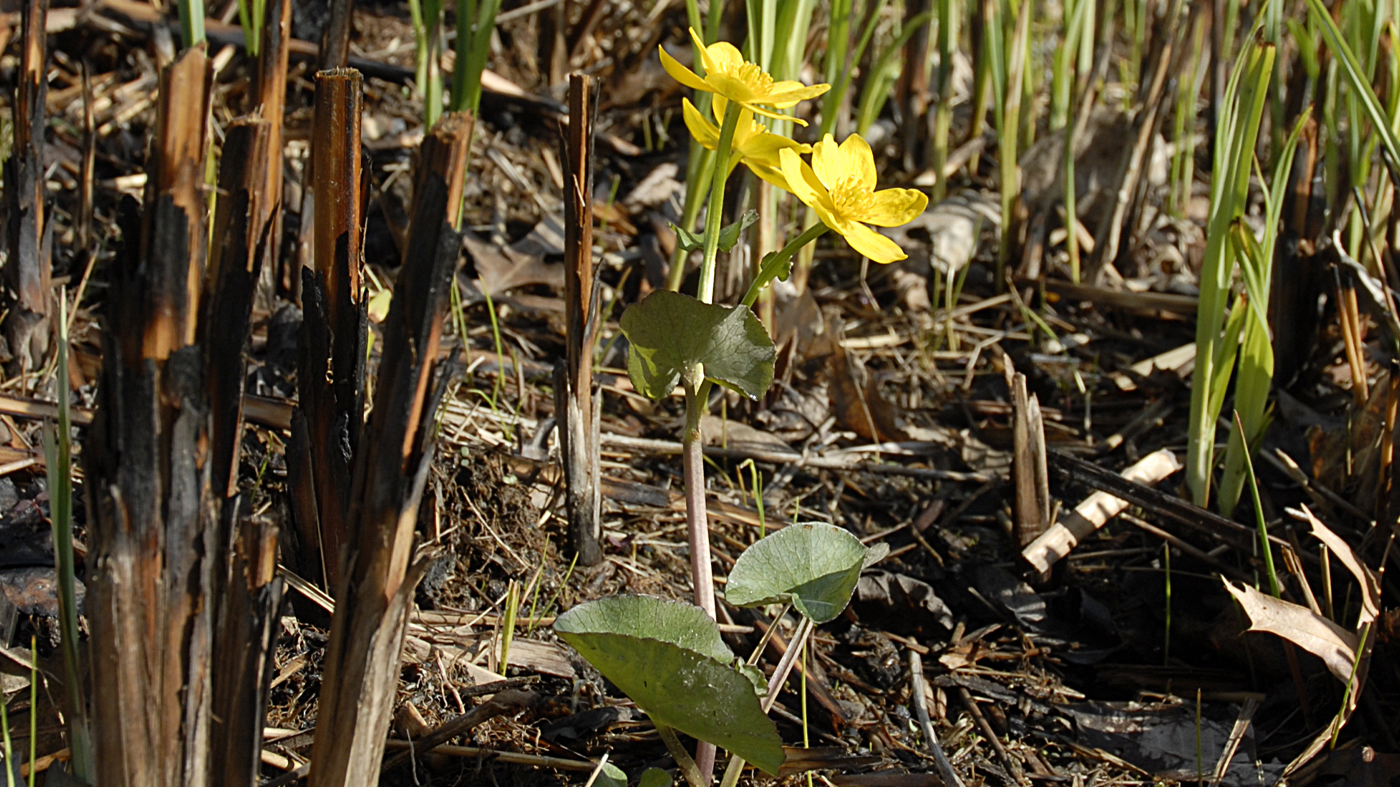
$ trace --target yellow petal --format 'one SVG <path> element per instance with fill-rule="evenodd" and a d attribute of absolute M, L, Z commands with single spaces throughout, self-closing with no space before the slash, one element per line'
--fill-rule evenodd
<path fill-rule="evenodd" d="M 830 84 L 823 84 L 808 86 L 796 81 L 780 81 L 772 84 L 765 92 L 766 97 L 775 104 L 779 102 L 785 103 L 789 106 L 801 101 L 821 96 L 830 89 Z"/>
<path fill-rule="evenodd" d="M 840 168 L 838 148 L 833 136 L 828 133 L 824 138 L 813 146 L 812 157 L 812 168 L 821 182 L 828 189 L 834 187 L 841 179 L 845 173 Z"/>
<path fill-rule="evenodd" d="M 874 191 L 878 177 L 872 150 L 867 142 L 857 134 L 853 134 L 840 144 L 837 160 L 837 164 L 843 177 L 855 176 L 864 191 Z"/>
<path fill-rule="evenodd" d="M 676 81 L 687 87 L 704 92 L 712 92 L 714 89 L 692 71 L 681 64 L 666 52 L 665 48 L 658 46 L 663 69 Z"/>
<path fill-rule="evenodd" d="M 804 127 L 808 125 L 804 120 L 791 116 L 778 113 L 759 105 L 760 104 L 750 101 L 744 101 L 742 105 L 751 110 L 757 115 L 774 119 L 788 121 Z"/>
<path fill-rule="evenodd" d="M 702 50 L 702 61 L 706 69 L 707 78 L 723 73 L 729 73 L 736 72 L 745 61 L 739 50 L 733 45 L 728 42 L 720 41 Z"/>
<path fill-rule="evenodd" d="M 717 150 L 718 144 L 719 130 L 712 124 L 705 120 L 697 108 L 687 99 L 683 99 L 683 113 L 684 121 L 691 134 L 692 138 L 708 150 Z"/>
<path fill-rule="evenodd" d="M 807 146 L 801 145 L 786 137 L 763 131 L 754 134 L 740 142 L 736 135 L 735 149 L 739 150 L 749 164 L 758 164 L 774 168 L 780 168 L 779 150 L 786 148 L 791 149 L 797 152 L 804 152 Z"/>
<path fill-rule="evenodd" d="M 751 101 L 755 100 L 755 93 L 751 84 L 745 80 L 727 73 L 708 71 L 706 81 L 711 85 L 709 89 L 741 104 L 748 107 Z"/>
<path fill-rule="evenodd" d="M 829 194 L 808 165 L 791 148 L 784 148 L 778 151 L 782 174 L 788 184 L 787 188 L 804 203 L 823 213 L 830 215 L 831 207 Z"/>
<path fill-rule="evenodd" d="M 793 191 L 780 169 L 757 163 L 751 159 L 745 158 L 744 163 L 756 176 L 778 188 L 787 191 Z"/>
<path fill-rule="evenodd" d="M 928 196 L 917 190 L 896 188 L 878 191 L 873 194 L 867 210 L 863 211 L 861 215 L 854 217 L 860 221 L 882 227 L 893 227 L 905 224 L 913 220 L 923 213 L 928 203 Z"/>
<path fill-rule="evenodd" d="M 842 226 L 834 228 L 841 233 L 855 251 L 877 263 L 886 264 L 904 259 L 908 257 L 894 241 L 857 222 L 841 222 Z"/>

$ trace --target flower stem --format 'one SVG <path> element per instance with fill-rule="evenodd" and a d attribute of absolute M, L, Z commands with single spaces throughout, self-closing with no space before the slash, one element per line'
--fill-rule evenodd
<path fill-rule="evenodd" d="M 814 241 L 827 231 L 828 227 L 819 220 L 786 246 L 774 254 L 766 257 L 743 299 L 742 304 L 746 307 L 751 307 L 762 291 L 783 269 L 800 249 L 807 244 Z"/>
<path fill-rule="evenodd" d="M 682 775 L 691 787 L 706 787 L 710 780 L 703 777 L 695 761 L 690 757 L 672 729 L 653 720 L 657 732 L 673 757 Z"/>
<path fill-rule="evenodd" d="M 692 576 L 695 603 L 712 619 L 716 619 L 716 608 L 709 542 L 701 420 L 705 411 L 711 384 L 703 379 L 703 369 L 698 369 L 692 379 L 684 381 L 686 408 L 686 425 L 683 441 L 683 470 Z M 712 779 L 716 753 L 714 744 L 698 740 L 695 760 L 707 786 Z"/>
<path fill-rule="evenodd" d="M 726 106 L 717 147 L 706 219 L 702 264 L 696 298 L 705 303 L 712 303 L 719 238 L 722 225 L 724 189 L 729 171 L 729 162 L 733 140 L 741 109 L 737 102 L 729 101 Z"/>
<path fill-rule="evenodd" d="M 691 563 L 695 602 L 713 619 L 716 613 L 708 533 L 701 426 L 706 400 L 702 395 L 709 390 L 698 375 L 695 381 L 685 383 L 686 425 L 683 441 L 683 464 Z"/>

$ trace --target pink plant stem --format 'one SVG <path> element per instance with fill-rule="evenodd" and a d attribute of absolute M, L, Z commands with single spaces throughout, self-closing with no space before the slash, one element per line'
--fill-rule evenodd
<path fill-rule="evenodd" d="M 704 386 L 687 383 L 685 389 L 687 427 L 683 439 L 683 466 L 692 575 L 695 603 L 714 620 L 716 616 L 713 575 L 711 568 L 701 428 Z M 712 780 L 716 751 L 714 745 L 700 740 L 697 744 L 695 762 L 707 783 Z"/>

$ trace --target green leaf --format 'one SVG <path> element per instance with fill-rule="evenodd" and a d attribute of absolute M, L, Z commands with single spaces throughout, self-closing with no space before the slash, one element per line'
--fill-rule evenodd
<path fill-rule="evenodd" d="M 774 370 L 775 348 L 763 325 L 748 308 L 705 304 L 692 297 L 667 290 L 658 290 L 625 311 L 621 319 L 621 328 L 631 344 L 628 361 L 628 372 L 634 387 L 645 396 L 658 400 L 670 394 L 678 382 L 694 374 L 702 364 L 705 377 L 756 399 L 771 385 Z"/>
<path fill-rule="evenodd" d="M 743 231 L 757 222 L 760 214 L 755 210 L 750 210 L 743 213 L 738 221 L 722 228 L 720 233 L 719 244 L 719 250 L 726 252 L 731 251 L 738 241 Z"/>
<path fill-rule="evenodd" d="M 672 787 L 673 781 L 669 773 L 659 768 L 651 767 L 642 773 L 640 780 L 639 787 Z"/>
<path fill-rule="evenodd" d="M 880 558 L 884 551 L 867 549 L 856 537 L 844 529 L 823 523 L 793 524 L 764 538 L 749 548 L 739 557 L 729 575 L 725 596 L 730 603 L 743 607 L 789 602 L 806 617 L 819 624 L 832 620 L 845 609 L 869 557 Z"/>
<path fill-rule="evenodd" d="M 554 630 L 659 724 L 671 727 L 695 738 L 717 744 L 774 776 L 786 757 L 774 725 L 762 711 L 753 679 L 730 666 L 735 656 L 723 642 L 716 624 L 697 607 L 645 596 L 622 596 L 602 599 L 574 607 L 557 618 Z"/>
<path fill-rule="evenodd" d="M 758 221 L 759 215 L 756 210 L 749 210 L 743 214 L 737 222 L 721 228 L 718 245 L 719 250 L 728 253 L 736 245 L 743 231 Z M 687 252 L 700 251 L 704 249 L 704 241 L 703 234 L 697 234 L 689 231 L 679 226 L 668 222 L 669 225 L 676 234 L 678 245 Z"/>
<path fill-rule="evenodd" d="M 599 772 L 597 777 L 593 783 L 599 787 L 628 787 L 628 780 L 626 774 L 617 766 L 610 762 L 604 762 Z"/>

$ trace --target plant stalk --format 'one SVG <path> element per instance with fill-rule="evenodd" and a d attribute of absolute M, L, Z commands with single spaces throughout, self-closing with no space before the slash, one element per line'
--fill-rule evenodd
<path fill-rule="evenodd" d="M 752 307 L 763 289 L 792 258 L 805 245 L 814 241 L 829 229 L 823 222 L 818 221 L 782 249 L 771 256 L 764 259 L 763 264 L 750 285 L 742 301 L 743 306 Z"/>
<path fill-rule="evenodd" d="M 671 728 L 657 723 L 655 727 L 659 735 L 674 759 L 683 776 L 691 787 L 707 787 L 710 781 L 702 776 L 702 772 L 697 762 L 689 756 Z M 710 750 L 713 754 L 713 745 Z"/>
<path fill-rule="evenodd" d="M 729 162 L 733 140 L 741 109 L 735 101 L 727 102 L 718 142 L 711 184 L 711 192 L 707 211 L 702 264 L 696 297 L 703 303 L 712 303 L 719 238 L 722 225 L 724 189 L 729 171 Z"/>
<path fill-rule="evenodd" d="M 696 370 L 692 379 L 685 381 L 686 423 L 683 444 L 683 469 L 691 566 L 695 603 L 712 619 L 716 619 L 716 610 L 710 554 L 701 425 L 710 387 L 704 380 L 702 367 Z M 698 766 L 697 776 L 703 775 L 703 780 L 695 784 L 710 785 L 716 754 L 714 745 L 704 741 L 697 741 L 696 759 Z"/>
<path fill-rule="evenodd" d="M 685 382 L 686 422 L 683 444 L 683 465 L 692 574 L 695 603 L 713 619 L 716 613 L 709 545 L 701 421 L 706 400 L 703 395 L 702 375 L 697 374 L 695 380 Z"/>

